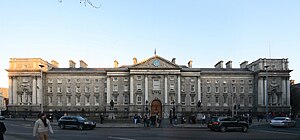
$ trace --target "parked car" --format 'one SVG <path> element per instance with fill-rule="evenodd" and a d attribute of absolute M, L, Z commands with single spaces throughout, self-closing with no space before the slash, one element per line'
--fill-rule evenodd
<path fill-rule="evenodd" d="M 80 116 L 62 116 L 58 121 L 58 125 L 61 129 L 65 129 L 67 127 L 74 127 L 80 130 L 85 129 L 94 129 L 96 126 L 96 122 L 92 121 L 90 121 Z"/>
<path fill-rule="evenodd" d="M 272 119 L 270 123 L 270 126 L 275 127 L 295 127 L 296 125 L 296 121 L 295 121 L 288 117 L 276 117 Z"/>
<path fill-rule="evenodd" d="M 0 116 L 0 120 L 5 120 L 5 117 L 4 116 Z"/>
<path fill-rule="evenodd" d="M 214 131 L 218 131 L 225 132 L 227 131 L 225 130 L 232 129 L 240 128 L 242 132 L 247 132 L 247 131 L 249 127 L 248 123 L 244 121 L 237 119 L 239 118 L 229 117 L 212 117 L 208 123 L 207 127 Z"/>

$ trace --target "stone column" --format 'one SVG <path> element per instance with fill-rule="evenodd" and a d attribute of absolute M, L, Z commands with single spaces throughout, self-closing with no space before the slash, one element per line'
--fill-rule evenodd
<path fill-rule="evenodd" d="M 177 83 L 178 87 L 178 96 L 177 94 L 178 98 L 178 102 L 180 105 L 181 101 L 181 79 L 180 81 L 181 78 L 179 74 L 178 76 L 178 85 Z"/>
<path fill-rule="evenodd" d="M 290 106 L 290 84 L 289 79 L 286 80 L 287 86 L 287 93 L 286 91 L 287 99 L 287 105 Z"/>
<path fill-rule="evenodd" d="M 168 78 L 167 80 L 167 75 L 165 75 L 164 80 L 165 96 L 165 104 L 169 103 L 168 102 L 168 91 L 167 88 L 168 90 L 167 86 L 167 82 Z"/>
<path fill-rule="evenodd" d="M 258 102 L 258 105 L 264 105 L 264 90 L 263 85 L 264 87 L 263 80 L 262 78 L 259 78 L 258 83 L 258 100 L 257 98 Z"/>
<path fill-rule="evenodd" d="M 12 105 L 13 103 L 13 80 L 11 76 L 9 78 L 9 105 Z"/>
<path fill-rule="evenodd" d="M 202 97 L 201 88 L 201 81 L 200 77 L 197 77 L 198 83 L 198 101 L 202 102 L 202 98 L 200 97 Z"/>
<path fill-rule="evenodd" d="M 133 101 L 134 98 L 133 97 L 133 77 L 131 74 L 130 79 L 130 104 L 131 104 L 135 103 Z"/>
<path fill-rule="evenodd" d="M 37 93 L 37 83 L 35 75 L 33 78 L 32 91 L 32 105 L 36 105 L 37 103 L 37 97 L 36 99 Z"/>
<path fill-rule="evenodd" d="M 110 86 L 110 78 L 111 77 L 107 76 L 107 104 L 110 104 L 111 99 Z"/>
<path fill-rule="evenodd" d="M 16 105 L 18 104 L 18 100 L 17 87 L 17 78 L 15 77 L 13 77 L 12 81 L 13 79 L 13 90 L 12 88 L 13 95 L 13 104 Z"/>
<path fill-rule="evenodd" d="M 281 97 L 282 95 L 281 100 L 281 105 L 284 106 L 282 105 L 287 105 L 286 99 L 286 95 L 287 91 L 286 93 L 287 88 L 286 84 L 286 80 L 285 79 L 287 78 L 283 78 L 282 81 L 282 93 Z"/>
<path fill-rule="evenodd" d="M 148 77 L 149 76 L 145 75 L 145 102 L 148 101 Z"/>

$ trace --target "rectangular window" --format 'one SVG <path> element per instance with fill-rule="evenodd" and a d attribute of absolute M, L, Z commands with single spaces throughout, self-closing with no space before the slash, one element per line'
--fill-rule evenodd
<path fill-rule="evenodd" d="M 236 80 L 232 80 L 232 84 L 235 84 L 236 82 Z"/>
<path fill-rule="evenodd" d="M 240 88 L 240 92 L 243 93 L 244 93 L 244 87 L 242 85 Z"/>
<path fill-rule="evenodd" d="M 85 88 L 85 92 L 88 93 L 89 91 L 89 87 L 87 85 Z"/>
<path fill-rule="evenodd" d="M 99 101 L 99 96 L 95 96 L 95 105 L 99 105 L 100 99 Z"/>
<path fill-rule="evenodd" d="M 57 83 L 60 84 L 62 84 L 62 79 L 57 79 Z"/>
<path fill-rule="evenodd" d="M 128 77 L 124 77 L 124 81 L 128 81 Z"/>
<path fill-rule="evenodd" d="M 71 104 L 71 96 L 67 96 L 67 106 L 70 106 Z"/>
<path fill-rule="evenodd" d="M 118 85 L 113 85 L 113 91 L 118 91 Z"/>
<path fill-rule="evenodd" d="M 176 85 L 172 84 L 170 86 L 170 91 L 174 91 L 175 90 L 175 86 Z"/>
<path fill-rule="evenodd" d="M 141 96 L 137 96 L 137 104 L 142 104 L 142 97 Z"/>
<path fill-rule="evenodd" d="M 142 76 L 137 76 L 137 80 L 142 80 Z"/>
<path fill-rule="evenodd" d="M 141 84 L 137 84 L 137 90 L 140 91 L 142 90 L 142 85 Z"/>
<path fill-rule="evenodd" d="M 58 107 L 59 106 L 63 105 L 62 104 L 61 99 L 62 101 L 62 96 L 57 96 Z"/>
<path fill-rule="evenodd" d="M 244 97 L 240 97 L 240 104 L 244 105 Z"/>
<path fill-rule="evenodd" d="M 227 93 L 228 92 L 227 87 L 224 87 L 223 93 Z"/>
<path fill-rule="evenodd" d="M 99 91 L 99 86 L 95 86 L 94 88 L 94 92 L 97 93 L 99 93 L 100 89 Z"/>
<path fill-rule="evenodd" d="M 153 90 L 160 90 L 160 80 L 156 79 L 154 79 L 153 82 Z"/>
<path fill-rule="evenodd" d="M 224 96 L 223 98 L 224 104 L 227 104 L 227 96 Z"/>
<path fill-rule="evenodd" d="M 80 106 L 80 96 L 76 96 L 76 106 Z"/>
<path fill-rule="evenodd" d="M 53 88 L 52 87 L 48 87 L 48 93 L 52 93 L 53 92 Z"/>
<path fill-rule="evenodd" d="M 52 96 L 48 96 L 48 104 L 51 105 L 52 105 Z"/>
<path fill-rule="evenodd" d="M 129 104 L 129 97 L 130 96 L 126 95 L 124 97 L 124 104 Z"/>
<path fill-rule="evenodd" d="M 219 97 L 216 96 L 215 98 L 215 102 L 218 103 L 219 103 Z"/>
<path fill-rule="evenodd" d="M 248 80 L 248 83 L 251 84 L 252 84 L 252 80 Z"/>
<path fill-rule="evenodd" d="M 207 88 L 207 93 L 210 93 L 211 91 L 211 87 L 209 85 Z"/>
<path fill-rule="evenodd" d="M 124 91 L 127 92 L 128 90 L 128 85 L 124 85 Z"/>
<path fill-rule="evenodd" d="M 248 100 L 249 104 L 252 104 L 252 97 L 249 97 L 249 102 Z"/>
<path fill-rule="evenodd" d="M 79 86 L 77 87 L 76 88 L 76 92 L 79 93 L 81 92 L 81 90 Z"/>
<path fill-rule="evenodd" d="M 181 85 L 181 91 L 184 92 L 185 92 L 185 85 Z"/>
<path fill-rule="evenodd" d="M 61 87 L 57 87 L 57 93 L 61 93 L 62 91 Z"/>
<path fill-rule="evenodd" d="M 206 83 L 211 83 L 210 80 L 206 80 Z"/>
<path fill-rule="evenodd" d="M 116 95 L 114 95 L 113 98 L 114 104 L 117 104 L 118 100 L 118 96 Z"/>
<path fill-rule="evenodd" d="M 218 93 L 219 93 L 219 87 L 215 87 L 215 92 Z"/>
<path fill-rule="evenodd" d="M 235 93 L 236 93 L 236 87 L 234 85 L 232 88 L 232 92 Z"/>
<path fill-rule="evenodd" d="M 253 87 L 251 86 L 249 86 L 249 93 L 253 93 Z"/>
<path fill-rule="evenodd" d="M 175 79 L 174 76 L 170 76 L 170 80 L 173 81 Z"/>
<path fill-rule="evenodd" d="M 185 102 L 186 95 L 181 95 L 181 104 L 183 104 L 184 106 Z"/>
<path fill-rule="evenodd" d="M 240 83 L 243 84 L 244 84 L 244 80 L 241 80 Z"/>
<path fill-rule="evenodd" d="M 192 105 L 195 104 L 195 96 L 193 95 L 191 95 L 191 103 Z"/>
<path fill-rule="evenodd" d="M 85 105 L 88 106 L 90 105 L 90 96 L 85 96 Z"/>
<path fill-rule="evenodd" d="M 195 92 L 195 85 L 191 85 L 191 92 Z"/>

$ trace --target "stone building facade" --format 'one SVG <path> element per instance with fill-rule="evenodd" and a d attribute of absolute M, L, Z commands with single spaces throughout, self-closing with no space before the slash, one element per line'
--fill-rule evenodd
<path fill-rule="evenodd" d="M 42 110 L 47 111 L 88 111 L 101 112 L 110 110 L 112 100 L 114 104 L 113 111 L 129 112 L 148 112 L 152 114 L 158 113 L 163 116 L 167 117 L 175 108 L 177 112 L 210 112 L 214 113 L 223 112 L 230 112 L 234 110 L 234 105 L 238 106 L 240 112 L 266 112 L 266 102 L 268 102 L 269 111 L 288 112 L 290 107 L 290 84 L 289 79 L 291 70 L 288 69 L 288 59 L 259 59 L 249 64 L 246 61 L 240 64 L 240 68 L 233 68 L 231 60 L 223 66 L 223 61 L 218 62 L 213 68 L 192 68 L 192 61 L 188 61 L 188 65 L 179 65 L 175 62 L 175 58 L 170 61 L 157 55 L 140 62 L 134 57 L 132 65 L 127 65 L 119 66 L 118 61 L 114 61 L 114 68 L 88 68 L 86 63 L 81 60 L 79 67 L 76 67 L 76 63 L 70 59 L 69 64 L 69 68 L 59 68 L 56 61 L 47 62 L 39 58 L 10 58 L 10 68 L 7 69 L 9 77 L 9 102 L 8 106 L 10 111 L 38 111 Z"/>

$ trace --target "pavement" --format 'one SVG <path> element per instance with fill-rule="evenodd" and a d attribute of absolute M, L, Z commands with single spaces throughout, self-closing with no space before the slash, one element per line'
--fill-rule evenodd
<path fill-rule="evenodd" d="M 143 125 L 145 124 L 141 123 L 134 124 L 133 121 L 127 120 L 126 121 L 122 120 L 107 120 L 102 124 L 99 123 L 101 122 L 97 122 L 97 128 L 141 128 L 145 126 Z M 187 123 L 181 124 L 171 124 L 169 123 L 169 119 L 163 119 L 160 127 L 165 128 L 207 128 L 207 124 L 199 124 L 201 123 L 191 124 Z M 250 128 L 257 125 L 262 125 L 267 124 L 269 123 L 264 120 L 259 122 L 257 120 L 253 120 L 253 122 L 250 127 Z M 24 119 L 22 118 L 6 118 L 6 120 L 15 121 L 24 121 Z M 30 121 L 35 122 L 35 119 L 31 118 L 26 118 L 25 122 L 26 121 Z M 57 126 L 57 122 L 55 121 L 50 123 L 53 125 L 51 126 Z M 149 127 L 153 127 L 155 126 L 151 126 Z"/>

